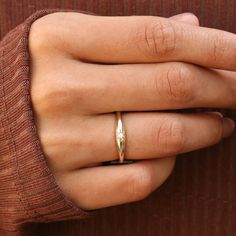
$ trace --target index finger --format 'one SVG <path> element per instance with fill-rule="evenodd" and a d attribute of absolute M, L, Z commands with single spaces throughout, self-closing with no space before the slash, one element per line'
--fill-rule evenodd
<path fill-rule="evenodd" d="M 181 61 L 219 69 L 236 70 L 236 35 L 232 33 L 220 30 L 194 26 L 174 21 L 174 20 L 153 16 L 122 16 L 112 17 L 91 15 L 76 13 L 54 13 L 45 17 L 52 17 L 52 15 L 57 15 L 57 36 L 63 44 L 65 48 L 72 56 L 85 61 L 108 63 L 142 63 L 176 61 Z M 51 25 L 48 29 L 49 34 L 53 34 Z"/>

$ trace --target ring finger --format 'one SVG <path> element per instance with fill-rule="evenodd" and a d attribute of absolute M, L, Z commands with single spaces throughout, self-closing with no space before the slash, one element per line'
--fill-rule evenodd
<path fill-rule="evenodd" d="M 135 160 L 156 158 L 172 156 L 205 147 L 216 143 L 226 136 L 230 135 L 233 130 L 233 122 L 227 118 L 223 118 L 218 115 L 213 113 L 189 114 L 162 113 L 154 112 L 132 112 L 130 113 L 123 113 L 123 120 L 126 130 L 127 137 L 126 150 L 126 159 L 131 159 Z M 107 114 L 103 115 L 99 115 L 88 118 L 81 124 L 81 120 L 75 119 L 67 120 L 67 126 L 61 126 L 60 122 L 52 121 L 54 126 L 42 127 L 40 129 L 43 144 L 45 133 L 46 137 L 47 148 L 45 152 L 49 156 L 48 160 L 54 168 L 67 170 L 72 169 L 77 169 L 92 164 L 107 161 L 117 160 L 118 156 L 114 134 L 115 131 L 116 121 L 114 114 Z M 54 127 L 53 131 L 50 127 Z M 63 139 L 63 146 L 61 144 Z"/>

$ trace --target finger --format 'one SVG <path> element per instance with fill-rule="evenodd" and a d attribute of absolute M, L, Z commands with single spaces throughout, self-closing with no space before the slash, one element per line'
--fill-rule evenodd
<path fill-rule="evenodd" d="M 145 159 L 166 157 L 199 149 L 218 143 L 222 138 L 230 135 L 234 126 L 232 121 L 227 118 L 222 119 L 219 115 L 206 113 L 198 114 L 185 114 L 163 113 L 150 113 L 123 113 L 123 120 L 126 131 L 126 159 L 136 160 L 141 159 Z M 95 127 L 95 123 L 93 131 L 98 139 L 89 147 L 95 150 L 90 150 L 93 155 L 87 156 L 85 161 L 82 157 L 80 163 L 90 163 L 117 160 L 118 156 L 115 141 L 114 132 L 116 123 L 114 115 L 112 113 L 111 115 L 103 116 L 95 120 L 96 125 L 101 124 L 97 130 Z"/>
<path fill-rule="evenodd" d="M 57 30 L 56 35 L 53 35 L 52 28 L 48 29 L 47 38 L 50 35 L 57 36 L 57 41 L 62 43 L 63 49 L 69 52 L 72 56 L 82 60 L 95 62 L 110 63 L 129 63 L 152 62 L 181 61 L 187 62 L 209 67 L 232 70 L 236 70 L 236 38 L 235 34 L 219 30 L 193 26 L 177 22 L 173 20 L 154 16 L 128 16 L 114 17 L 94 16 L 75 13 L 57 13 L 58 21 L 54 20 L 57 25 Z"/>
<path fill-rule="evenodd" d="M 102 166 L 82 169 L 70 173 L 61 177 L 58 177 L 58 182 L 62 189 L 74 203 L 83 209 L 91 210 L 101 208 L 117 205 L 140 200 L 145 198 L 165 181 L 170 174 L 174 166 L 175 158 L 171 158 L 140 161 L 129 165 L 107 166 Z"/>
<path fill-rule="evenodd" d="M 66 109 L 77 113 L 82 112 L 88 114 L 107 113 L 119 110 L 124 111 L 142 111 L 193 108 L 236 108 L 236 88 L 235 84 L 236 72 L 231 72 L 207 69 L 189 64 L 176 62 L 168 63 L 151 64 L 101 65 L 81 64 L 74 61 L 69 61 L 67 67 L 71 72 L 71 76 L 67 71 L 61 72 L 61 76 L 64 76 L 64 88 L 69 86 L 68 91 L 74 90 L 78 93 L 70 93 L 77 95 L 69 99 L 68 104 L 75 104 L 71 106 L 66 105 Z M 68 81 L 68 77 L 72 78 L 73 88 Z M 80 98 L 84 95 L 84 99 Z"/>
<path fill-rule="evenodd" d="M 223 119 L 218 115 L 214 114 L 179 114 L 171 113 L 149 112 L 138 113 L 133 112 L 129 113 L 123 113 L 123 120 L 126 131 L 126 151 L 125 158 L 132 160 L 146 159 L 166 157 L 195 150 L 212 145 L 220 141 L 224 137 L 229 136 L 233 131 L 233 125 L 231 120 Z M 54 169 L 63 170 L 71 170 L 86 166 L 89 164 L 99 163 L 118 159 L 118 155 L 115 138 L 116 118 L 114 114 L 106 114 L 90 117 L 86 117 L 82 119 L 65 117 L 67 126 L 62 126 L 63 120 L 52 120 L 54 129 L 46 127 L 41 127 L 39 131 L 42 143 L 47 149 L 44 150 L 48 157 L 48 161 Z"/>

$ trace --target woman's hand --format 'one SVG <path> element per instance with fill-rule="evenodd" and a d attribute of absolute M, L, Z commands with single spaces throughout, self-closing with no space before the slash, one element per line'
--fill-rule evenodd
<path fill-rule="evenodd" d="M 196 17 L 189 15 L 178 16 L 171 19 L 149 16 L 110 17 L 94 16 L 77 13 L 54 13 L 37 20 L 32 26 L 30 34 L 30 45 L 32 73 L 31 94 L 39 137 L 49 165 L 59 185 L 66 195 L 80 207 L 84 209 L 95 209 L 143 199 L 162 184 L 172 171 L 177 154 L 187 152 L 215 144 L 232 133 L 234 126 L 233 121 L 216 113 L 183 114 L 160 112 L 160 110 L 203 107 L 220 108 L 236 108 L 236 36 L 231 33 L 199 27 Z M 118 159 L 115 138 L 116 117 L 113 111 L 123 111 L 123 118 L 127 134 L 127 146 L 126 159 L 137 160 L 132 165 L 101 166 L 102 162 Z"/>

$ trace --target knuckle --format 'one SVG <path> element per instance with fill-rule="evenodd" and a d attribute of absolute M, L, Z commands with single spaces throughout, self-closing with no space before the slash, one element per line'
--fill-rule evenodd
<path fill-rule="evenodd" d="M 51 132 L 49 135 L 49 132 L 45 129 L 43 128 L 39 128 L 39 134 L 40 142 L 43 148 L 47 158 L 49 160 L 54 163 L 63 152 L 63 147 L 67 146 L 66 145 L 65 142 L 66 141 L 61 138 L 55 135 L 55 133 Z M 40 125 L 38 126 L 40 127 Z"/>
<path fill-rule="evenodd" d="M 51 87 L 49 82 L 41 88 L 38 87 L 38 91 L 37 92 L 33 92 L 31 96 L 32 98 L 32 103 L 34 104 L 35 110 L 42 114 L 46 114 L 48 115 L 53 113 L 53 115 L 56 111 L 61 112 L 63 108 L 65 108 L 69 106 L 72 98 L 71 91 L 69 91 L 65 88 L 63 86 L 59 86 L 59 84 L 55 84 Z"/>
<path fill-rule="evenodd" d="M 82 112 L 87 109 L 88 103 L 88 98 L 94 95 L 94 90 L 96 89 L 92 82 L 88 81 L 84 78 L 74 79 L 73 75 L 67 74 L 64 70 L 60 70 L 55 75 L 55 71 L 50 71 L 44 76 L 36 73 L 32 75 L 31 92 L 31 97 L 32 103 L 36 111 L 47 116 L 59 114 L 67 111 L 71 111 Z M 80 107 L 80 110 L 75 109 L 75 105 Z"/>
<path fill-rule="evenodd" d="M 51 51 L 57 52 L 57 51 L 61 50 L 61 47 L 65 44 L 64 41 L 63 37 L 65 37 L 66 33 L 64 24 L 65 18 L 63 21 L 63 17 L 58 14 L 60 13 L 53 13 L 55 14 L 50 14 L 36 20 L 32 25 L 30 30 L 29 39 L 29 48 L 32 55 L 33 55 L 38 52 L 38 55 L 44 55 Z"/>
<path fill-rule="evenodd" d="M 142 166 L 140 166 L 136 165 L 136 166 L 129 176 L 127 187 L 128 187 L 128 197 L 131 201 L 135 201 L 142 200 L 148 196 L 151 193 L 152 189 L 152 180 L 151 176 L 150 171 L 149 169 Z"/>
<path fill-rule="evenodd" d="M 223 33 L 219 33 L 213 38 L 213 42 L 211 37 L 211 39 L 210 39 L 212 43 L 211 42 L 213 49 L 213 60 L 216 61 L 222 60 L 222 58 L 228 55 L 230 55 L 229 54 L 231 50 L 229 47 L 229 44 L 227 39 L 224 35 Z"/>
<path fill-rule="evenodd" d="M 138 45 L 140 50 L 144 52 L 149 58 L 165 56 L 165 55 L 170 54 L 174 52 L 176 48 L 177 38 L 177 30 L 173 23 L 167 21 L 163 21 L 155 19 L 149 21 L 144 23 L 141 27 L 139 26 L 136 34 L 135 37 L 136 44 Z"/>
<path fill-rule="evenodd" d="M 214 62 L 222 61 L 227 59 L 227 67 L 235 69 L 236 67 L 236 59 L 235 61 L 236 55 L 236 43 L 234 39 L 234 36 L 230 34 L 224 34 L 226 33 L 222 31 L 218 31 L 214 36 L 214 37 L 209 36 L 208 38 L 209 42 L 209 45 L 213 45 L 210 48 L 210 59 Z"/>
<path fill-rule="evenodd" d="M 191 68 L 183 64 L 179 63 L 169 66 L 160 76 L 160 71 L 156 71 L 155 74 L 155 86 L 152 88 L 155 88 L 160 95 L 160 92 L 162 96 L 164 96 L 170 101 L 178 102 L 183 103 L 190 103 L 194 98 L 194 93 L 193 84 L 191 76 Z"/>
<path fill-rule="evenodd" d="M 180 118 L 179 118 L 172 119 L 168 119 L 164 120 L 162 124 L 159 126 L 158 124 L 158 128 L 154 127 L 153 132 L 153 139 L 154 145 L 159 147 L 163 154 L 173 154 L 180 153 L 184 150 L 185 146 L 185 142 L 186 142 L 184 133 L 185 131 L 184 125 L 181 119 Z"/>
<path fill-rule="evenodd" d="M 32 54 L 38 52 L 42 53 L 46 50 L 52 45 L 54 36 L 53 35 L 53 31 L 54 27 L 49 28 L 45 22 L 43 22 L 39 19 L 40 20 L 37 20 L 32 24 L 29 36 L 29 46 L 31 53 Z"/>

